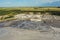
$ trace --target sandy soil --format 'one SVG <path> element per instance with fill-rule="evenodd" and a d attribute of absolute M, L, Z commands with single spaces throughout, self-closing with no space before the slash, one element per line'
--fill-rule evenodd
<path fill-rule="evenodd" d="M 49 32 L 43 32 L 31 30 L 27 30 L 14 28 L 9 27 L 5 27 L 1 29 L 0 27 L 0 34 L 2 30 L 7 30 L 2 34 L 0 36 L 0 40 L 60 40 L 60 30 L 59 32 L 60 28 L 54 28 L 54 33 L 53 31 Z M 2 35 L 3 35 L 3 36 L 2 37 Z"/>

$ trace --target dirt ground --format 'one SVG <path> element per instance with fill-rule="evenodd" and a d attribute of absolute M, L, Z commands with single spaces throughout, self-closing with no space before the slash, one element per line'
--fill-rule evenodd
<path fill-rule="evenodd" d="M 54 22 L 50 22 L 46 20 L 46 22 L 43 23 L 41 22 L 39 23 L 38 21 L 37 24 L 40 24 L 39 27 L 38 27 L 38 25 L 37 25 L 38 28 L 40 27 L 40 28 L 45 29 L 45 28 L 50 28 L 50 26 L 52 26 L 51 28 L 52 28 L 50 31 L 41 31 L 41 30 L 29 30 L 29 29 L 21 29 L 20 26 L 17 28 L 17 25 L 20 25 L 21 24 L 24 23 L 24 24 L 27 24 L 24 26 L 22 25 L 22 27 L 26 28 L 26 27 L 30 28 L 31 25 L 33 25 L 34 24 L 35 25 L 35 22 L 32 23 L 29 21 L 27 23 L 25 23 L 25 21 L 6 21 L 6 22 L 0 22 L 0 40 L 60 40 L 60 20 L 57 21 L 56 19 Z M 34 27 L 35 28 L 35 26 L 33 26 L 31 28 Z M 8 27 L 5 27 L 5 26 L 8 26 Z M 13 28 L 12 26 L 14 26 Z M 8 25 L 11 24 L 11 25 Z M 60 17 L 58 19 L 60 18 Z M 42 25 L 42 24 L 44 24 Z M 30 25 L 31 24 L 31 25 Z M 29 26 L 30 25 L 30 26 Z M 16 27 L 15 26 L 16 26 Z M 3 28 L 2 28 L 3 27 Z"/>
<path fill-rule="evenodd" d="M 31 30 L 27 30 L 21 29 L 17 28 L 19 29 L 15 28 L 9 27 L 3 27 L 5 28 L 0 28 L 0 36 L 0 40 L 60 40 L 60 30 L 59 32 L 60 28 L 54 28 L 54 33 L 53 31 L 47 32 L 43 32 Z M 2 31 L 3 33 L 2 35 L 1 33 Z M 3 31 L 4 29 L 5 31 L 6 32 Z"/>

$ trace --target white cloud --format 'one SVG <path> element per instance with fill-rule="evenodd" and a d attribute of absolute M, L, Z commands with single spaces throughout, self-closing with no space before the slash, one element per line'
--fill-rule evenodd
<path fill-rule="evenodd" d="M 0 4 L 11 4 L 11 2 L 1 2 Z"/>
<path fill-rule="evenodd" d="M 8 6 L 35 6 L 42 5 L 46 3 L 50 3 L 58 1 L 60 1 L 60 0 L 6 0 L 1 2 L 0 0 L 0 5 L 2 5 L 5 6 L 3 5 Z"/>
<path fill-rule="evenodd" d="M 13 3 L 8 1 L 7 1 L 5 2 L 1 2 L 0 4 L 3 5 L 9 5 Z"/>
<path fill-rule="evenodd" d="M 32 3 L 38 4 L 41 3 L 42 4 L 46 3 L 50 3 L 58 1 L 60 1 L 60 0 L 30 0 L 32 1 L 28 3 Z M 10 0 L 6 0 L 5 2 L 0 3 L 1 4 L 11 4 L 11 1 Z M 22 0 L 24 1 L 20 3 L 27 3 L 26 1 L 28 0 Z M 21 2 L 16 2 L 19 3 Z M 18 1 L 19 0 L 17 0 L 17 1 Z"/>
<path fill-rule="evenodd" d="M 42 3 L 50 3 L 58 1 L 60 1 L 60 0 L 35 0 L 33 1 L 37 4 Z"/>
<path fill-rule="evenodd" d="M 11 4 L 11 2 L 5 2 L 5 4 Z"/>

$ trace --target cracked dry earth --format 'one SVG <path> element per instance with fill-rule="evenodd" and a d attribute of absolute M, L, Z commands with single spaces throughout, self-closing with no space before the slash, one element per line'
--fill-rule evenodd
<path fill-rule="evenodd" d="M 21 29 L 17 28 L 19 29 L 15 28 L 9 27 L 3 27 L 5 28 L 0 28 L 0 40 L 60 40 L 60 30 L 59 32 L 60 28 L 54 28 L 54 31 L 56 32 L 50 31 L 52 32 L 43 32 L 31 30 L 27 30 Z"/>
<path fill-rule="evenodd" d="M 16 28 L 16 27 L 2 27 L 2 28 L 0 28 L 0 40 L 60 40 L 60 28 L 59 27 L 60 25 L 58 25 L 58 27 L 51 27 L 52 29 L 48 31 L 40 31 L 40 30 L 38 30 L 38 28 L 42 28 L 41 30 L 43 30 L 43 29 L 45 30 L 46 29 L 48 30 L 47 28 L 45 28 L 46 24 L 44 24 L 44 26 L 43 26 L 39 23 L 39 27 L 37 26 L 37 30 L 28 30 L 28 29 L 24 29 L 24 28 L 27 28 L 27 27 L 30 28 L 30 27 L 28 27 L 29 26 L 29 24 L 33 26 L 33 29 L 35 29 L 35 27 L 32 24 L 35 24 L 35 22 L 33 22 L 32 24 L 30 24 L 30 21 L 29 22 L 27 22 L 28 24 L 27 25 L 25 21 L 21 23 L 26 24 L 21 28 L 21 26 L 20 25 L 18 26 L 19 28 Z M 13 22 L 14 26 L 16 26 L 16 24 L 15 24 Z M 53 25 L 52 26 L 54 26 L 55 24 L 53 23 Z M 48 27 L 50 28 L 48 24 Z M 56 21 L 55 23 L 57 23 Z M 15 21 L 14 21 L 15 22 Z M 19 22 L 19 21 L 18 22 Z M 2 23 L 3 24 L 3 23 Z M 5 23 L 6 24 L 6 23 Z M 18 23 L 19 24 L 19 23 Z M 50 23 L 49 23 L 50 24 Z M 52 24 L 52 23 L 51 23 Z M 56 24 L 57 25 L 57 24 Z M 2 26 L 2 25 L 1 26 Z M 11 26 L 11 25 L 10 25 Z"/>

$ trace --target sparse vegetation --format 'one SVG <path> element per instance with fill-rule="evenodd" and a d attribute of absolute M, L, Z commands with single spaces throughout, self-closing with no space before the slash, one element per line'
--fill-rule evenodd
<path fill-rule="evenodd" d="M 33 14 L 39 14 L 35 12 L 41 12 L 39 13 L 44 14 L 47 12 L 49 12 L 49 14 L 56 15 L 60 15 L 60 7 L 22 7 L 20 8 L 0 8 L 0 16 L 8 15 L 10 17 L 3 18 L 5 19 L 12 18 L 14 15 L 22 13 L 27 13 L 28 14 L 30 12 L 34 12 Z M 3 19 L 2 17 L 1 19 Z"/>
<path fill-rule="evenodd" d="M 51 7 L 52 8 L 46 7 L 48 8 L 40 7 L 42 8 L 38 7 L 23 7 L 21 8 L 0 8 L 0 15 L 2 15 L 13 14 L 13 15 L 21 13 L 25 11 L 28 11 L 26 12 L 30 11 L 34 11 L 47 12 L 51 12 L 53 15 L 54 13 L 59 15 L 60 11 L 60 8 L 56 7 L 58 8 L 54 7 L 55 8 Z"/>

